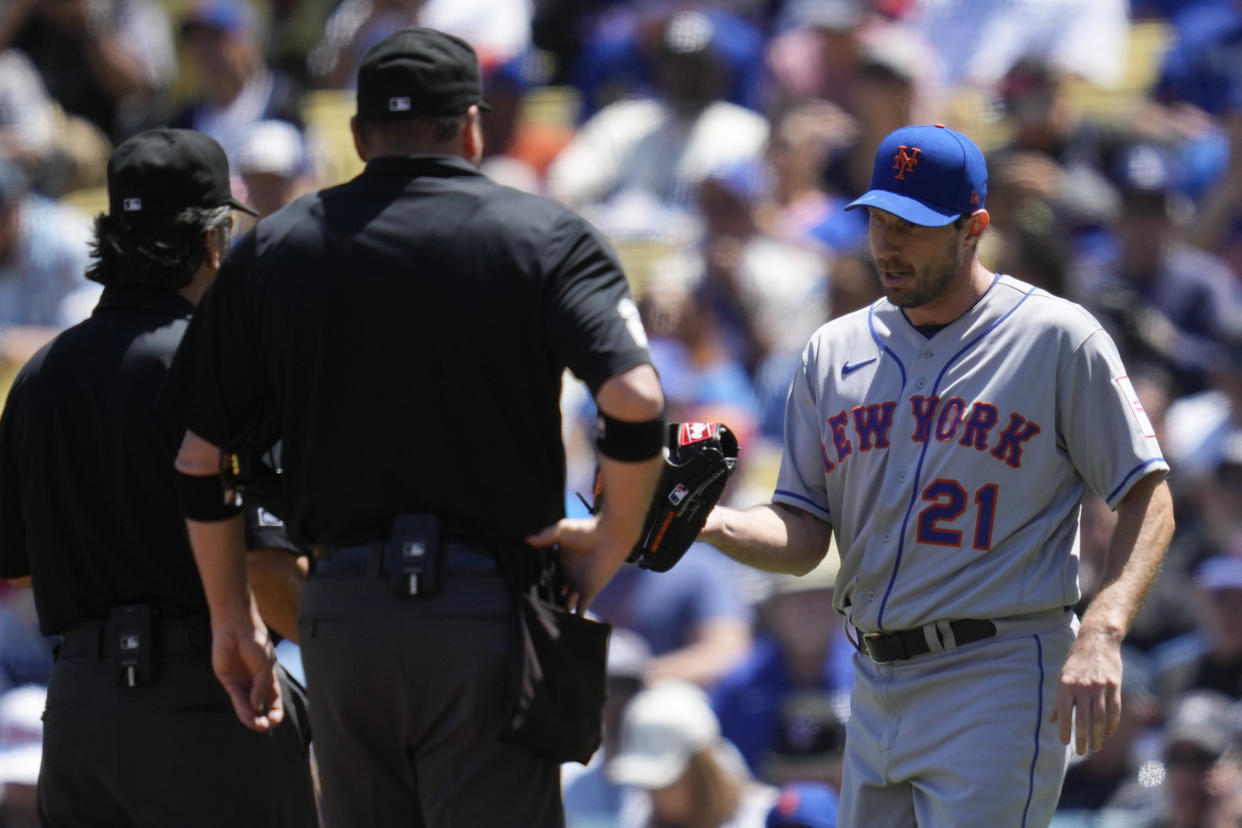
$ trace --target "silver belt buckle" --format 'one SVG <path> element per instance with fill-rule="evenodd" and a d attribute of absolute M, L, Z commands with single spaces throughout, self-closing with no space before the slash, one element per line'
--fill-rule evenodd
<path fill-rule="evenodd" d="M 876 656 L 867 642 L 871 639 L 878 638 L 885 634 L 877 632 L 871 633 L 864 633 L 862 637 L 863 644 L 869 657 L 871 657 L 874 663 L 879 664 L 884 664 L 891 663 L 891 660 L 881 660 Z"/>

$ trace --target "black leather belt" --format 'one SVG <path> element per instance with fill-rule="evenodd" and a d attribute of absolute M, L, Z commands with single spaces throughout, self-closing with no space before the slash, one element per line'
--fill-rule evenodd
<path fill-rule="evenodd" d="M 373 577 L 386 576 L 384 561 L 384 542 L 337 547 L 314 547 L 315 575 L 365 575 Z M 489 548 L 481 545 L 448 541 L 443 544 L 443 565 L 448 571 L 465 572 L 484 572 L 497 570 L 496 553 Z"/>
<path fill-rule="evenodd" d="M 866 633 L 861 638 L 860 649 L 879 664 L 909 659 L 932 652 L 922 627 L 889 633 Z M 994 621 L 983 619 L 964 619 L 948 622 L 958 647 L 994 636 L 997 630 Z"/>
<path fill-rule="evenodd" d="M 158 620 L 154 627 L 154 636 L 159 653 L 170 655 L 192 655 L 209 653 L 211 648 L 211 631 L 208 616 L 193 616 L 182 618 L 167 618 Z M 110 634 L 111 621 L 100 619 L 75 625 L 63 633 L 56 651 L 58 658 L 78 657 L 99 658 L 111 657 L 106 645 L 112 638 Z"/>

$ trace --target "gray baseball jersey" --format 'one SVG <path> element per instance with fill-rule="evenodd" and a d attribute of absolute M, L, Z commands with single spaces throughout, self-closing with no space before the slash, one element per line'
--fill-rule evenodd
<path fill-rule="evenodd" d="M 834 602 L 863 632 L 906 629 L 945 619 L 1000 618 L 1073 605 L 1078 600 L 1077 559 L 1072 553 L 1080 503 L 1088 485 L 1113 507 L 1145 475 L 1169 470 L 1112 340 L 1084 308 L 1008 276 L 998 276 L 986 294 L 966 314 L 927 339 L 887 299 L 828 323 L 812 336 L 791 386 L 786 410 L 785 449 L 773 501 L 803 509 L 832 523 L 842 560 Z"/>

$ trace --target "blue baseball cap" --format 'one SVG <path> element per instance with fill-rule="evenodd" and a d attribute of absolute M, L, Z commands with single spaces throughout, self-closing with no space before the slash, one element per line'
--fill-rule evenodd
<path fill-rule="evenodd" d="M 943 226 L 984 207 L 987 187 L 987 171 L 983 153 L 968 137 L 941 124 L 903 127 L 890 133 L 879 145 L 869 191 L 844 208 L 873 207 L 886 211 L 914 224 L 925 226 Z"/>
<path fill-rule="evenodd" d="M 811 782 L 790 783 L 781 788 L 778 799 L 767 815 L 764 828 L 836 828 L 838 801 L 835 791 L 827 784 Z"/>

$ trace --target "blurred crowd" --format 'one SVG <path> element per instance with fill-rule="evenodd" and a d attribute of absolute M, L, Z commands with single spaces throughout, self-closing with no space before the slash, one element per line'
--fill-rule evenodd
<path fill-rule="evenodd" d="M 867 254 L 865 217 L 840 208 L 867 188 L 876 144 L 896 126 L 940 121 L 968 133 L 988 152 L 990 228 L 980 255 L 985 265 L 1082 302 L 1115 337 L 1172 469 L 1178 530 L 1163 573 L 1128 640 L 1122 727 L 1101 752 L 1072 763 L 1055 825 L 1236 826 L 1242 823 L 1242 237 L 1242 0 L 411 0 L 10 0 L 0 5 L 0 383 L 54 333 L 90 314 L 99 289 L 83 278 L 111 146 L 156 124 L 194 128 L 215 137 L 228 152 L 237 194 L 265 214 L 359 167 L 347 138 L 354 74 L 365 50 L 397 28 L 421 24 L 462 36 L 478 50 L 485 75 L 485 171 L 503 183 L 554 197 L 579 210 L 612 239 L 630 276 L 670 403 L 669 420 L 725 421 L 742 441 L 741 468 L 725 498 L 738 505 L 767 500 L 776 474 L 786 388 L 807 337 L 826 320 L 865 306 L 881 294 Z M 853 650 L 830 603 L 836 552 L 806 578 L 770 578 L 746 570 L 699 544 L 668 574 L 625 568 L 593 609 L 615 626 L 606 743 L 590 766 L 566 768 L 564 789 L 571 826 L 833 826 Z M 0 604 L 0 827 L 22 825 L 38 731 L 38 689 L 51 667 L 51 643 L 39 636 L 28 591 L 7 589 Z M 568 511 L 582 512 L 574 493 L 591 491 L 590 397 L 569 380 L 564 405 L 569 461 Z M 1113 516 L 1094 495 L 1084 503 L 1079 544 L 1084 602 L 1097 590 Z"/>

